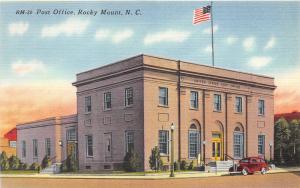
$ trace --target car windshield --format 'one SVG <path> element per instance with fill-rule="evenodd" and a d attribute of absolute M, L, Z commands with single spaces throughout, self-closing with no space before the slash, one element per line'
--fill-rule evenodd
<path fill-rule="evenodd" d="M 249 159 L 245 158 L 247 159 L 243 159 L 239 162 L 244 163 L 248 163 L 249 161 Z"/>

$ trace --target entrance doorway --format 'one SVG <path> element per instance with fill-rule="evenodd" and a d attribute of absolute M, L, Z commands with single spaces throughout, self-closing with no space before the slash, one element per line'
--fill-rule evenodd
<path fill-rule="evenodd" d="M 213 132 L 212 135 L 212 159 L 216 161 L 222 160 L 222 134 L 219 132 Z"/>
<path fill-rule="evenodd" d="M 74 142 L 68 141 L 67 144 L 67 156 L 71 155 L 76 161 L 77 158 L 77 154 L 76 156 L 77 152 L 77 144 Z"/>

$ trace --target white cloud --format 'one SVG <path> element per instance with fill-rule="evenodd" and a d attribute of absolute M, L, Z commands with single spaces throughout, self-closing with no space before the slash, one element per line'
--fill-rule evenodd
<path fill-rule="evenodd" d="M 203 31 L 204 34 L 211 34 L 211 27 L 209 27 L 205 29 Z M 219 28 L 218 29 L 218 25 L 214 25 L 213 28 L 215 34 L 217 32 Z"/>
<path fill-rule="evenodd" d="M 182 31 L 171 30 L 167 30 L 167 31 L 160 32 L 149 34 L 148 33 L 144 39 L 144 44 L 146 45 L 150 45 L 155 43 L 166 42 L 182 42 L 186 40 L 190 35 L 190 32 Z"/>
<path fill-rule="evenodd" d="M 29 23 L 25 22 L 17 22 L 9 24 L 8 29 L 9 34 L 12 36 L 21 36 L 27 31 L 29 27 Z"/>
<path fill-rule="evenodd" d="M 65 21 L 58 24 L 56 24 L 49 26 L 45 26 L 42 28 L 41 35 L 43 37 L 56 37 L 59 35 L 71 36 L 75 35 L 79 35 L 83 33 L 86 29 L 89 24 L 89 21 L 87 20 L 83 20 L 76 18 L 70 18 Z"/>
<path fill-rule="evenodd" d="M 95 39 L 101 41 L 99 40 L 103 40 L 109 37 L 110 33 L 111 32 L 107 29 L 99 29 L 96 31 L 95 38 Z"/>
<path fill-rule="evenodd" d="M 18 60 L 12 63 L 11 68 L 13 72 L 20 76 L 27 75 L 25 74 L 31 73 L 37 71 L 44 71 L 45 69 L 44 63 L 41 61 L 34 59 L 27 61 L 22 60 Z"/>
<path fill-rule="evenodd" d="M 246 51 L 250 51 L 253 50 L 253 49 L 255 45 L 255 38 L 253 37 L 250 37 L 246 38 L 243 42 L 243 46 Z"/>
<path fill-rule="evenodd" d="M 122 42 L 127 39 L 133 36 L 133 31 L 129 29 L 126 29 L 126 30 L 118 32 L 115 33 L 112 37 L 113 44 L 114 43 L 118 43 Z"/>
<path fill-rule="evenodd" d="M 270 49 L 274 47 L 276 43 L 276 38 L 275 37 L 271 37 L 267 43 L 264 47 L 264 50 Z"/>
<path fill-rule="evenodd" d="M 226 38 L 226 42 L 228 45 L 232 45 L 236 43 L 238 40 L 238 38 L 234 36 L 230 36 Z"/>
<path fill-rule="evenodd" d="M 250 66 L 258 69 L 266 66 L 271 63 L 272 59 L 271 57 L 256 56 L 251 58 L 250 59 L 248 62 L 249 67 Z"/>
<path fill-rule="evenodd" d="M 207 46 L 202 50 L 207 53 L 211 53 L 212 51 L 212 47 L 213 46 L 209 45 Z"/>

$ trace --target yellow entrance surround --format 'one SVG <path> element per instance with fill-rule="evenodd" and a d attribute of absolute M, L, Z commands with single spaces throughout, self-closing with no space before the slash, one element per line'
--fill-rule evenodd
<path fill-rule="evenodd" d="M 212 132 L 212 159 L 216 161 L 222 160 L 223 148 L 223 142 L 222 140 L 223 136 L 221 132 L 214 131 L 216 132 Z"/>

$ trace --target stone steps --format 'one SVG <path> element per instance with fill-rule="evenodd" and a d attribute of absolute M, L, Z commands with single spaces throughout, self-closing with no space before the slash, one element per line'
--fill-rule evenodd
<path fill-rule="evenodd" d="M 43 174 L 55 174 L 60 172 L 60 169 L 61 163 L 55 163 L 50 166 L 46 168 L 41 170 L 40 173 Z"/>

